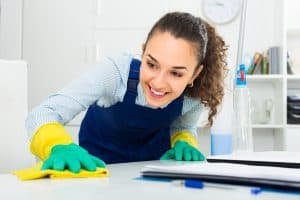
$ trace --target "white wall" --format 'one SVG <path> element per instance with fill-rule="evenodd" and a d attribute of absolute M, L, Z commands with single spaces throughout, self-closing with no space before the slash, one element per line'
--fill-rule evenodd
<path fill-rule="evenodd" d="M 99 5 L 97 0 L 80 0 L 76 1 L 66 0 L 37 1 L 29 0 L 24 0 L 24 9 L 23 58 L 29 62 L 29 109 L 36 105 L 51 93 L 56 91 L 62 87 L 72 79 L 80 75 L 89 65 L 95 57 L 95 46 L 97 42 L 100 54 L 98 57 L 116 50 L 127 50 L 135 53 L 139 53 L 142 44 L 149 29 L 156 19 L 169 10 L 179 10 L 188 11 L 200 16 L 202 15 L 201 0 L 188 0 L 184 1 L 178 0 L 156 0 L 152 1 L 130 0 L 125 1 L 109 0 L 99 0 Z M 239 21 L 238 19 L 229 24 L 218 27 L 220 33 L 225 39 L 230 46 L 228 62 L 230 66 L 234 66 L 237 43 Z M 35 87 L 37 83 L 40 87 Z"/>
<path fill-rule="evenodd" d="M 95 45 L 97 44 L 99 54 L 98 57 L 116 50 L 127 50 L 135 53 L 139 53 L 142 44 L 149 29 L 156 19 L 166 12 L 172 10 L 179 10 L 191 12 L 194 14 L 202 16 L 201 0 L 155 0 L 151 1 L 131 0 L 124 1 L 110 0 L 79 0 L 75 1 L 67 0 L 36 1 L 32 0 L 24 0 L 24 9 L 23 58 L 29 61 L 29 107 L 31 108 L 36 105 L 49 94 L 62 87 L 72 79 L 80 75 L 95 59 Z M 276 18 L 281 17 L 278 13 L 277 2 L 282 0 L 250 0 L 248 3 L 248 11 L 245 38 L 245 52 L 251 54 L 255 51 L 264 50 L 271 45 L 277 40 L 272 33 L 276 30 Z M 237 44 L 239 29 L 239 17 L 231 23 L 226 25 L 218 26 L 217 29 L 230 47 L 228 54 L 228 66 L 234 66 L 236 61 Z M 35 87 L 38 82 L 39 87 Z"/>
<path fill-rule="evenodd" d="M 93 21 L 92 16 L 94 7 L 93 0 L 50 0 L 46 1 L 24 0 L 24 13 L 23 44 L 23 58 L 29 62 L 29 107 L 30 109 L 44 99 L 51 93 L 56 91 L 86 70 L 87 66 L 86 57 L 86 47 L 91 44 L 93 37 Z"/>
<path fill-rule="evenodd" d="M 21 57 L 22 33 L 22 12 L 23 0 L 0 0 L 0 5 L 1 9 L 0 16 L 0 58 L 5 59 L 20 59 Z"/>

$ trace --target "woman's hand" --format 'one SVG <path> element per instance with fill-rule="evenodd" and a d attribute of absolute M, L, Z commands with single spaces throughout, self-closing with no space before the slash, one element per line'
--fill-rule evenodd
<path fill-rule="evenodd" d="M 179 141 L 176 142 L 173 148 L 172 148 L 162 155 L 160 159 L 163 160 L 176 159 L 174 160 L 181 161 L 201 161 L 205 160 L 205 158 L 203 154 L 197 149 L 194 147 L 188 144 L 187 142 L 179 140 Z"/>
<path fill-rule="evenodd" d="M 90 154 L 84 149 L 78 145 L 72 143 L 68 145 L 55 145 L 51 150 L 51 152 L 49 158 L 45 160 L 43 164 L 41 169 L 43 170 L 47 169 L 51 169 L 59 171 L 63 171 L 64 169 L 68 169 L 72 172 L 75 173 L 79 173 L 81 168 L 82 168 L 89 171 L 95 171 L 97 167 L 104 168 L 105 168 L 105 163 L 101 160 L 94 156 Z"/>

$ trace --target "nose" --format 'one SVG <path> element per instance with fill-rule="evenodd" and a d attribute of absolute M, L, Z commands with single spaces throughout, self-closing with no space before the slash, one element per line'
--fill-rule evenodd
<path fill-rule="evenodd" d="M 166 81 L 167 81 L 166 77 L 164 72 L 161 71 L 157 73 L 156 74 L 153 80 L 152 81 L 153 86 L 152 84 L 152 86 L 156 88 L 154 89 L 160 89 L 164 88 L 167 83 Z"/>

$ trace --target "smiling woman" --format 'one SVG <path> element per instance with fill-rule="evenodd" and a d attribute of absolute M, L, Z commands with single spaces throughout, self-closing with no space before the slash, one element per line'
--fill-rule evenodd
<path fill-rule="evenodd" d="M 181 95 L 188 84 L 192 84 L 195 78 L 198 76 L 202 69 L 202 67 L 197 67 L 198 60 L 195 55 L 195 51 L 188 41 L 178 38 L 176 38 L 168 32 L 158 32 L 147 42 L 147 46 L 144 47 L 140 76 L 140 82 L 144 92 L 147 103 L 154 108 L 165 106 Z"/>
<path fill-rule="evenodd" d="M 113 163 L 150 160 L 157 159 L 171 159 L 193 161 L 197 161 L 206 159 L 199 150 L 196 134 L 196 124 L 204 106 L 209 107 L 210 111 L 208 119 L 211 125 L 218 106 L 221 102 L 223 97 L 223 84 L 226 46 L 221 37 L 216 34 L 215 29 L 203 20 L 188 13 L 174 12 L 168 13 L 158 20 L 150 31 L 142 49 L 142 57 L 138 60 L 130 54 L 124 54 L 104 59 L 92 69 L 80 78 L 50 97 L 34 109 L 29 115 L 26 123 L 29 132 L 32 136 L 31 147 L 32 152 L 46 162 L 42 169 L 53 169 L 58 170 L 69 169 L 74 172 L 79 172 L 81 168 L 92 171 L 99 167 L 104 167 L 104 162 Z M 79 140 L 80 146 L 74 144 L 63 126 L 84 109 L 88 109 L 80 127 Z"/>
<path fill-rule="evenodd" d="M 199 18 L 192 16 L 187 13 L 173 13 L 171 14 L 167 15 L 156 23 L 151 30 L 148 35 L 146 42 L 143 46 L 142 66 L 144 66 L 144 57 L 150 49 L 156 52 L 159 57 L 162 61 L 167 60 L 176 64 L 173 64 L 191 68 L 187 71 L 193 73 L 188 76 L 184 76 L 190 80 L 185 80 L 184 90 L 184 94 L 190 97 L 198 99 L 206 106 L 210 106 L 209 122 L 212 126 L 213 118 L 217 111 L 216 107 L 220 104 L 224 94 L 223 89 L 224 72 L 226 53 L 227 48 L 222 38 L 218 36 L 214 28 L 206 22 Z M 155 36 L 160 33 L 159 37 Z M 142 75 L 140 80 L 143 80 Z"/>

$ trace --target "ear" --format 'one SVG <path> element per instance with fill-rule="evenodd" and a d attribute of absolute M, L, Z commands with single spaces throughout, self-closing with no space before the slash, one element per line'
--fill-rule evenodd
<path fill-rule="evenodd" d="M 203 69 L 203 65 L 201 65 L 198 67 L 197 68 L 194 73 L 191 79 L 190 83 L 191 85 L 194 81 L 196 79 Z"/>

